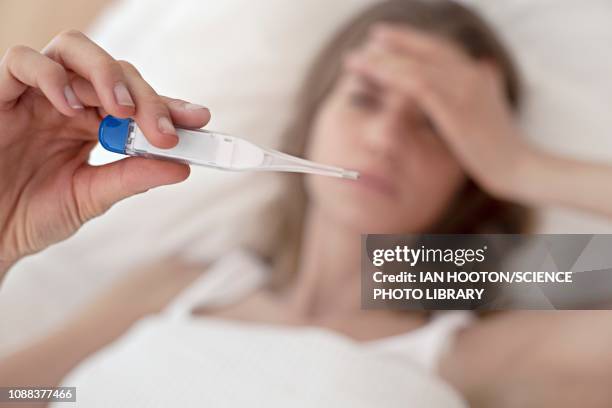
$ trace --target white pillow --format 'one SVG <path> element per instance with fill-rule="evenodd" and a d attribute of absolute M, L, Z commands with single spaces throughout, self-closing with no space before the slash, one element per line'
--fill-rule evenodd
<path fill-rule="evenodd" d="M 532 141 L 545 149 L 568 156 L 612 163 L 612 116 L 609 111 L 612 104 L 612 54 L 609 49 L 612 42 L 612 3 L 608 0 L 508 0 L 502 1 L 464 0 L 483 13 L 499 31 L 517 58 L 526 80 L 527 95 L 522 124 Z M 612 233 L 612 222 L 607 219 L 574 211 L 555 209 L 543 210 L 539 233 Z"/>

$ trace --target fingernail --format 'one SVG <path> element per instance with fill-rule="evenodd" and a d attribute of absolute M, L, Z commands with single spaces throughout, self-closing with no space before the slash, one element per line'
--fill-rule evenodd
<path fill-rule="evenodd" d="M 161 132 L 165 134 L 174 135 L 176 136 L 176 131 L 171 121 L 167 117 L 163 116 L 158 119 L 158 127 Z"/>
<path fill-rule="evenodd" d="M 80 102 L 75 93 L 70 85 L 66 85 L 64 89 L 64 93 L 66 100 L 71 108 L 76 109 L 84 109 L 84 105 Z"/>
<path fill-rule="evenodd" d="M 190 103 L 186 103 L 183 105 L 183 109 L 190 111 L 195 110 L 203 109 L 208 110 L 206 107 L 198 104 Z"/>
<path fill-rule="evenodd" d="M 114 93 L 116 101 L 119 105 L 125 106 L 136 107 L 133 100 L 128 89 L 127 89 L 126 85 L 119 81 L 114 87 Z"/>

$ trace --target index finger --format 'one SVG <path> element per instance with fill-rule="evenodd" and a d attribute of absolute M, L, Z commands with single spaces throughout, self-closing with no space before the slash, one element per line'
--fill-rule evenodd
<path fill-rule="evenodd" d="M 57 62 L 91 82 L 95 89 L 105 110 L 113 115 L 120 117 L 127 117 L 133 115 L 135 111 L 135 105 L 126 84 L 123 71 L 118 63 L 104 50 L 79 31 L 69 30 L 58 35 L 43 49 L 42 53 Z"/>
<path fill-rule="evenodd" d="M 143 78 L 129 79 L 121 63 L 115 59 L 81 32 L 74 30 L 69 30 L 59 35 L 45 48 L 44 53 L 62 64 L 90 82 L 93 86 L 105 111 L 110 114 L 122 118 L 136 116 L 148 124 L 147 138 L 156 146 L 166 148 L 175 146 L 178 140 L 167 109 L 162 100 L 155 94 L 157 109 L 149 109 L 153 105 L 138 98 L 137 91 L 134 86 L 149 86 Z M 159 122 L 165 126 L 155 126 Z"/>

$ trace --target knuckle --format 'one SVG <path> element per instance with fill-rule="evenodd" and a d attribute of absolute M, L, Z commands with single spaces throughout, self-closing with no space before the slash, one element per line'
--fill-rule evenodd
<path fill-rule="evenodd" d="M 145 86 L 137 86 L 140 91 L 139 94 L 139 99 L 141 103 L 148 106 L 148 109 L 154 110 L 160 112 L 167 112 L 167 105 L 161 96 L 153 89 L 147 85 Z M 145 83 L 140 85 L 145 85 Z"/>
<path fill-rule="evenodd" d="M 123 60 L 119 60 L 118 63 L 123 70 L 125 72 L 132 75 L 136 75 L 140 77 L 140 73 L 136 67 L 131 63 L 127 61 Z"/>
<path fill-rule="evenodd" d="M 14 45 L 16 46 L 11 46 L 5 53 L 2 59 L 2 61 L 7 61 L 15 59 L 29 51 L 30 49 L 29 47 L 22 45 Z"/>
<path fill-rule="evenodd" d="M 155 94 L 152 94 L 144 97 L 144 103 L 149 106 L 151 110 L 156 112 L 160 115 L 168 115 L 168 108 L 167 104 L 163 101 L 159 95 Z"/>
<path fill-rule="evenodd" d="M 162 96 L 160 94 L 160 97 L 167 107 L 170 108 L 180 109 L 184 106 L 186 102 L 184 100 Z"/>
<path fill-rule="evenodd" d="M 98 76 L 111 79 L 116 79 L 122 76 L 122 69 L 118 62 L 113 59 L 109 57 L 104 56 L 99 59 L 95 66 L 94 76 Z"/>
<path fill-rule="evenodd" d="M 67 29 L 60 32 L 57 37 L 60 39 L 80 39 L 87 38 L 84 33 L 76 29 Z"/>
<path fill-rule="evenodd" d="M 59 64 L 52 61 L 48 61 L 50 63 L 41 65 L 39 73 L 43 78 L 52 80 L 57 81 L 63 81 L 66 77 L 66 72 Z"/>

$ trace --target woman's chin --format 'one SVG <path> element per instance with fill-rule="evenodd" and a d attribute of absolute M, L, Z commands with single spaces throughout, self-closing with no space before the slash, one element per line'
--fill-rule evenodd
<path fill-rule="evenodd" d="M 353 203 L 349 206 L 339 206 L 329 210 L 332 219 L 353 230 L 359 234 L 393 234 L 406 233 L 410 231 L 416 232 L 422 230 L 417 224 L 405 219 L 401 220 L 394 216 L 402 213 L 400 211 L 394 212 L 391 210 L 381 210 L 365 205 L 356 205 Z"/>
<path fill-rule="evenodd" d="M 332 222 L 337 222 L 361 234 L 370 233 L 387 234 L 400 233 L 421 232 L 427 229 L 427 220 L 431 214 L 423 214 L 422 209 L 428 207 L 420 205 L 412 210 L 408 207 L 398 207 L 397 201 L 369 189 L 347 187 L 339 188 L 336 180 L 325 180 L 312 180 L 307 186 L 307 192 L 311 198 L 311 202 L 317 206 L 327 214 L 327 218 Z"/>

